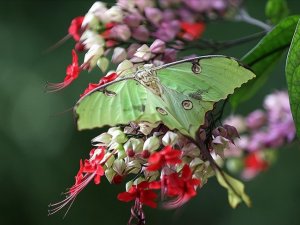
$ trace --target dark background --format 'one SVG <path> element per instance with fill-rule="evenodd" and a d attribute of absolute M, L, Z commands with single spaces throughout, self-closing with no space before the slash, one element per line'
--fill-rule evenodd
<path fill-rule="evenodd" d="M 56 82 L 63 80 L 66 67 L 71 60 L 71 50 L 74 43 L 70 40 L 62 46 L 46 54 L 45 50 L 67 34 L 67 29 L 72 18 L 86 13 L 94 1 L 1 1 L 0 6 L 0 162 L 0 224 L 11 225 L 27 225 L 60 224 L 64 225 L 99 224 L 111 225 L 126 224 L 129 216 L 130 204 L 121 203 L 116 198 L 117 193 L 123 190 L 123 185 L 118 186 L 110 185 L 105 181 L 99 186 L 91 184 L 80 194 L 65 219 L 62 218 L 64 211 L 49 217 L 47 215 L 47 204 L 62 200 L 61 192 L 72 185 L 79 166 L 79 159 L 87 157 L 90 149 L 90 140 L 100 131 L 77 132 L 70 109 L 74 104 L 89 80 L 99 80 L 99 72 L 83 73 L 78 81 L 63 91 L 47 95 L 44 90 L 45 81 Z M 269 170 L 247 184 L 247 191 L 254 201 L 251 209 L 241 206 L 234 210 L 229 207 L 225 190 L 216 184 L 215 179 L 211 179 L 199 193 L 197 197 L 180 209 L 173 211 L 167 211 L 160 209 L 146 209 L 149 224 L 161 224 L 250 225 L 254 224 L 295 225 L 300 224 L 300 173 L 299 168 L 300 154 L 298 142 L 279 151 L 278 162 Z M 226 40 L 243 36 L 259 31 L 256 27 L 242 23 L 233 22 L 221 23 L 211 23 L 205 35 L 208 38 L 213 38 L 217 40 Z M 265 94 L 286 87 L 284 76 L 284 58 L 275 69 L 272 77 L 256 97 L 241 106 L 238 113 L 248 113 L 261 105 Z M 264 20 L 264 0 L 247 0 L 246 5 L 251 15 Z M 256 42 L 254 41 L 240 47 L 236 47 L 221 53 L 241 58 Z M 293 14 L 300 13 L 300 1 L 290 0 L 289 5 Z"/>

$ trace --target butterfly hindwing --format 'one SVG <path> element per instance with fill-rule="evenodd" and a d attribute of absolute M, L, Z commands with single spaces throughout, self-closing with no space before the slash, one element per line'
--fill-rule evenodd
<path fill-rule="evenodd" d="M 234 59 L 229 57 L 221 56 L 209 56 L 205 57 L 200 57 L 170 66 L 163 66 L 162 69 L 157 70 L 157 74 L 162 84 L 169 88 L 189 96 L 200 100 L 217 102 L 222 99 L 226 99 L 228 95 L 233 93 L 235 88 L 239 88 L 242 84 L 255 77 L 255 75 L 248 69 L 247 69 Z"/>

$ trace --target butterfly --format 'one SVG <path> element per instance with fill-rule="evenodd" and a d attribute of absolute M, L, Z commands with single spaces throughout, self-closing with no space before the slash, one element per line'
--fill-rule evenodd
<path fill-rule="evenodd" d="M 90 129 L 107 125 L 112 126 L 134 122 L 162 123 L 172 130 L 176 129 L 183 134 L 194 138 L 199 127 L 205 123 L 205 114 L 213 109 L 215 103 L 228 97 L 228 95 L 233 94 L 234 90 L 249 80 L 254 78 L 255 74 L 235 59 L 230 57 L 219 55 L 209 55 L 182 60 L 156 67 L 147 65 L 142 66 L 134 71 L 130 71 L 120 76 L 115 80 L 94 89 L 80 99 L 75 105 L 74 110 L 77 117 L 78 130 Z"/>

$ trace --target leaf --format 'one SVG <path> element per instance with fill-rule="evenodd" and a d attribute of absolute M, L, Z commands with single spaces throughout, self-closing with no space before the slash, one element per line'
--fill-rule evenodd
<path fill-rule="evenodd" d="M 222 170 L 222 173 L 218 171 L 216 171 L 216 176 L 219 183 L 222 186 L 228 190 L 228 196 L 229 204 L 230 204 L 232 208 L 236 208 L 236 207 L 239 203 L 243 202 L 249 207 L 251 207 L 251 200 L 244 190 L 244 184 L 238 180 L 230 176 L 224 172 Z"/>
<path fill-rule="evenodd" d="M 268 1 L 266 5 L 265 12 L 266 16 L 273 24 L 277 24 L 279 22 L 289 14 L 289 11 L 288 6 L 286 0 L 268 0 Z"/>
<path fill-rule="evenodd" d="M 286 71 L 286 76 L 290 101 L 291 109 L 296 128 L 298 137 L 300 137 L 300 19 L 296 28 L 292 42 L 289 50 L 285 69 Z"/>
<path fill-rule="evenodd" d="M 274 66 L 280 58 L 284 51 L 290 44 L 295 29 L 300 16 L 291 16 L 284 19 L 276 26 L 264 37 L 261 40 L 255 47 L 242 58 L 242 61 L 252 69 L 256 75 L 256 79 L 250 81 L 237 90 L 233 96 L 231 96 L 230 101 L 233 108 L 237 108 L 240 103 L 245 101 L 252 97 L 263 85 L 267 81 L 268 77 Z"/>

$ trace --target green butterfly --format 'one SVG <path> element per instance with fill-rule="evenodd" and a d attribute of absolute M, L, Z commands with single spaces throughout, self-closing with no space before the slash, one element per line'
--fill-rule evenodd
<path fill-rule="evenodd" d="M 156 67 L 150 67 L 146 65 L 133 72 L 128 71 L 124 75 L 120 75 L 116 80 L 98 87 L 80 99 L 77 103 L 74 109 L 78 117 L 78 130 L 90 129 L 107 125 L 112 126 L 120 124 L 127 124 L 130 122 L 147 122 L 151 123 L 162 122 L 171 130 L 175 129 L 179 130 L 182 134 L 195 138 L 196 133 L 200 126 L 204 124 L 205 116 L 206 112 L 212 110 L 215 103 L 223 99 L 226 99 L 228 95 L 233 93 L 235 88 L 239 87 L 256 76 L 250 70 L 246 68 L 233 58 L 223 56 L 215 55 L 213 56 L 206 56 L 187 59 Z"/>

